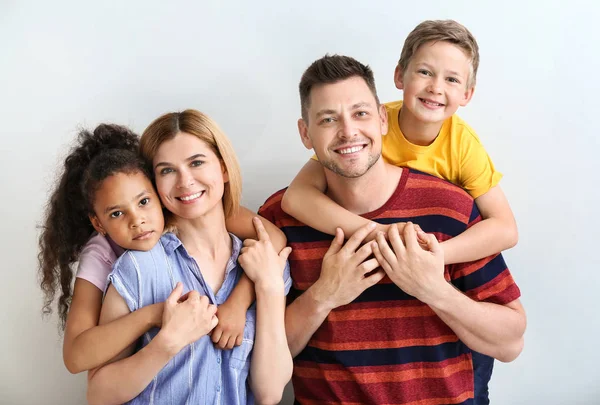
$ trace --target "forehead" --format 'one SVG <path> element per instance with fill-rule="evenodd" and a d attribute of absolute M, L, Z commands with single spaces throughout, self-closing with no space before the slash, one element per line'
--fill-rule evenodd
<path fill-rule="evenodd" d="M 376 108 L 376 99 L 372 92 L 363 78 L 359 77 L 352 77 L 347 79 L 330 84 L 323 84 L 313 87 L 311 90 L 310 98 L 309 115 L 317 114 L 320 110 L 327 109 L 337 109 L 343 106 L 350 106 L 363 103 L 367 103 Z"/>
<path fill-rule="evenodd" d="M 207 143 L 196 136 L 185 132 L 180 132 L 171 139 L 165 141 L 160 145 L 154 158 L 154 162 L 163 161 L 175 161 L 185 159 L 196 154 L 202 154 L 206 156 L 216 156 L 211 146 Z"/>
<path fill-rule="evenodd" d="M 117 173 L 106 178 L 101 184 L 96 194 L 95 198 L 96 204 L 101 204 L 112 205 L 119 202 L 128 201 L 135 196 L 144 190 L 151 192 L 154 190 L 152 184 L 146 175 L 138 171 L 131 173 Z"/>
<path fill-rule="evenodd" d="M 456 45 L 446 41 L 432 41 L 426 43 L 419 47 L 412 58 L 411 62 L 416 64 L 425 63 L 438 66 L 443 65 L 446 67 L 456 69 L 469 69 L 471 62 L 471 58 L 463 49 Z"/>

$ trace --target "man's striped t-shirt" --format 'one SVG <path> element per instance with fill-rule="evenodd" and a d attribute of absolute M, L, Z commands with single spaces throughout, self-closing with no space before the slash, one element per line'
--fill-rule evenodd
<path fill-rule="evenodd" d="M 470 349 L 463 344 L 452 330 L 436 315 L 430 307 L 407 294 L 385 277 L 381 282 L 365 291 L 351 303 L 333 310 L 311 338 L 306 347 L 294 360 L 293 384 L 297 404 L 406 404 L 417 405 L 472 404 L 474 380 Z M 428 233 L 434 233 L 440 242 L 455 237 L 482 219 L 472 198 L 460 188 L 444 180 L 411 169 L 404 169 L 397 188 L 389 200 L 380 208 L 362 216 L 380 223 L 388 223 L 412 221 Z M 281 190 L 270 197 L 258 212 L 283 230 L 293 250 L 289 258 L 293 285 L 288 297 L 292 300 L 304 292 L 319 278 L 322 260 L 332 240 L 331 236 L 312 229 L 288 215 L 281 208 L 281 199 L 285 190 Z M 474 262 L 445 266 L 445 278 L 472 299 L 506 305 L 521 295 L 502 257 L 498 254 Z"/>

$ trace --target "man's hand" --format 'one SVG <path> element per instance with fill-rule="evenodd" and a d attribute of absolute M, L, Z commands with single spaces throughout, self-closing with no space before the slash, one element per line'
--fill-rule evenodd
<path fill-rule="evenodd" d="M 372 253 L 372 247 L 370 243 L 360 246 L 367 236 L 374 228 L 376 224 L 369 224 L 355 232 L 343 246 L 344 236 L 343 232 L 340 228 L 336 229 L 335 237 L 323 259 L 320 277 L 313 286 L 316 299 L 326 303 L 332 309 L 350 303 L 368 288 L 376 284 L 386 275 L 382 269 L 375 271 L 380 265 L 376 258 L 366 260 Z"/>
<path fill-rule="evenodd" d="M 217 314 L 219 322 L 211 334 L 211 339 L 215 345 L 221 349 L 231 349 L 235 346 L 240 346 L 242 342 L 245 325 L 247 308 L 237 305 L 228 300 L 217 307 Z"/>
<path fill-rule="evenodd" d="M 406 293 L 427 304 L 434 302 L 439 292 L 443 291 L 447 284 L 444 275 L 444 262 L 443 251 L 434 235 L 425 233 L 410 222 L 404 228 L 401 235 L 396 225 L 391 225 L 388 233 L 389 245 L 383 234 L 378 234 L 376 241 L 371 243 L 375 256 L 391 280 Z"/>

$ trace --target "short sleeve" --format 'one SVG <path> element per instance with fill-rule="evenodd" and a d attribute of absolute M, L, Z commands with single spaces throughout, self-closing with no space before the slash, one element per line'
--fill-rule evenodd
<path fill-rule="evenodd" d="M 97 234 L 90 239 L 83 248 L 79 257 L 78 269 L 75 277 L 89 281 L 99 289 L 105 291 L 107 284 L 107 280 L 113 265 L 117 259 L 116 255 L 106 238 L 101 235 Z"/>
<path fill-rule="evenodd" d="M 285 295 L 287 296 L 290 290 L 292 284 L 292 280 L 291 275 L 289 262 L 287 260 L 286 262 L 283 274 L 284 283 Z"/>
<path fill-rule="evenodd" d="M 496 170 L 491 159 L 473 130 L 465 124 L 461 124 L 460 150 L 461 161 L 460 159 L 459 185 L 469 193 L 474 199 L 484 194 L 499 183 L 503 175 Z"/>
<path fill-rule="evenodd" d="M 126 251 L 116 262 L 111 273 L 108 278 L 108 282 L 113 285 L 118 293 L 125 301 L 131 312 L 132 312 L 142 307 L 140 300 L 141 295 L 140 291 L 141 283 L 141 274 L 136 259 L 132 251 Z"/>

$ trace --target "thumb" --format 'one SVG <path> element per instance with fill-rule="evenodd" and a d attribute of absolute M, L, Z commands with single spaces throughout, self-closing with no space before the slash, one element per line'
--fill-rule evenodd
<path fill-rule="evenodd" d="M 167 299 L 166 302 L 172 305 L 177 304 L 178 301 L 182 294 L 183 288 L 183 286 L 181 282 L 177 282 L 176 286 L 175 287 Z"/>
<path fill-rule="evenodd" d="M 288 258 L 292 251 L 292 248 L 288 246 L 289 247 L 286 247 L 280 251 L 279 256 L 280 259 L 285 262 Z"/>
<path fill-rule="evenodd" d="M 329 248 L 324 257 L 325 258 L 335 254 L 339 252 L 343 244 L 344 238 L 344 234 L 342 229 L 338 227 L 335 232 L 335 236 Z"/>
<path fill-rule="evenodd" d="M 426 234 L 424 233 L 418 236 L 426 241 L 426 243 L 427 249 L 436 256 L 441 255 L 443 255 L 443 250 L 434 234 Z"/>

